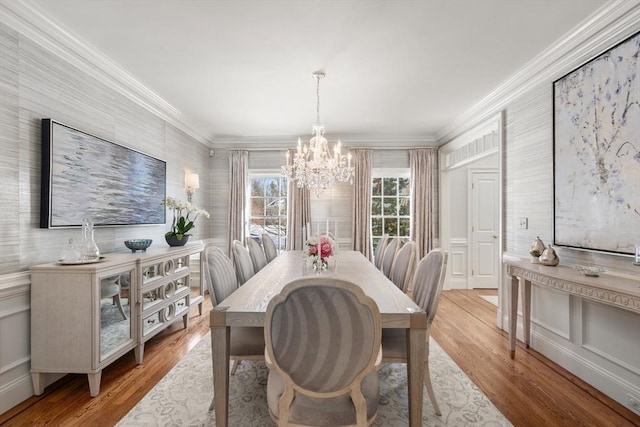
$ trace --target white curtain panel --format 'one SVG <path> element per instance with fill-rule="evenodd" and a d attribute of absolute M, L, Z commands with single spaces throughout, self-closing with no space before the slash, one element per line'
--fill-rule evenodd
<path fill-rule="evenodd" d="M 245 215 L 245 202 L 248 183 L 248 151 L 244 150 L 231 150 L 229 153 L 229 169 L 230 173 L 229 182 L 229 211 L 228 216 L 229 220 L 228 239 L 228 253 L 231 259 L 233 257 L 232 244 L 234 240 L 244 241 L 245 235 L 245 224 L 246 220 Z"/>
<path fill-rule="evenodd" d="M 420 260 L 433 248 L 434 242 L 438 237 L 438 155 L 437 148 L 425 148 L 409 150 L 412 201 L 411 205 L 412 215 L 411 240 L 416 241 L 416 259 Z"/>
<path fill-rule="evenodd" d="M 368 260 L 373 260 L 373 252 L 371 238 L 371 203 L 372 181 L 372 162 L 373 154 L 372 150 L 366 149 L 351 149 L 354 160 L 354 166 L 355 172 L 354 185 L 352 233 L 353 250 L 361 252 Z"/>
<path fill-rule="evenodd" d="M 305 188 L 298 188 L 296 181 L 288 179 L 287 222 L 287 231 L 286 250 L 300 250 L 304 249 L 305 242 L 306 238 L 303 234 L 303 228 L 306 224 L 311 222 L 311 212 L 310 205 L 309 190 Z"/>

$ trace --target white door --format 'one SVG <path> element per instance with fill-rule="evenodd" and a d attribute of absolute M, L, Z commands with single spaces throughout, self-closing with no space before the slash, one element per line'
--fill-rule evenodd
<path fill-rule="evenodd" d="M 500 187 L 499 182 L 499 175 L 497 171 L 471 171 L 471 188 L 470 215 L 471 220 L 470 253 L 471 274 L 469 278 L 469 288 L 498 288 L 499 282 L 499 217 L 500 213 L 499 198 Z"/>

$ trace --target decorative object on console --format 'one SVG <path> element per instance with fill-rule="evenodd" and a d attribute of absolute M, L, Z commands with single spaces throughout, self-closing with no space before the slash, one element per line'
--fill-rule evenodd
<path fill-rule="evenodd" d="M 313 268 L 316 272 L 321 272 L 327 269 L 329 258 L 334 255 L 334 248 L 335 242 L 329 235 L 322 235 L 314 235 L 309 237 L 306 243 L 307 247 L 307 255 L 311 260 Z"/>
<path fill-rule="evenodd" d="M 74 244 L 73 238 L 70 238 L 66 247 L 62 254 L 61 258 L 59 259 L 59 263 L 76 263 L 80 262 L 81 258 L 80 252 Z"/>
<path fill-rule="evenodd" d="M 208 219 L 210 215 L 206 210 L 200 209 L 188 202 L 184 202 L 171 197 L 167 197 L 161 202 L 173 211 L 173 217 L 171 230 L 165 234 L 165 238 L 169 246 L 182 246 L 187 243 L 189 235 L 188 232 L 195 227 L 195 220 L 201 215 Z"/>
<path fill-rule="evenodd" d="M 542 254 L 545 249 L 545 246 L 542 240 L 537 235 L 536 239 L 531 246 L 530 251 L 531 259 L 531 263 L 538 264 L 539 262 L 539 258 Z"/>
<path fill-rule="evenodd" d="M 346 182 L 353 183 L 354 169 L 351 165 L 351 156 L 349 152 L 346 157 L 341 152 L 341 144 L 340 139 L 331 151 L 329 148 L 327 140 L 324 136 L 325 130 L 324 124 L 320 120 L 320 114 L 319 81 L 325 76 L 324 72 L 318 71 L 313 73 L 313 77 L 316 81 L 317 109 L 317 119 L 313 126 L 313 136 L 307 145 L 302 146 L 300 138 L 298 140 L 297 150 L 292 159 L 288 150 L 286 154 L 286 165 L 282 167 L 282 174 L 291 180 L 295 181 L 298 188 L 314 189 L 318 198 L 323 190 L 332 186 L 337 182 Z"/>
<path fill-rule="evenodd" d="M 539 263 L 546 266 L 557 266 L 559 263 L 559 258 L 551 245 L 549 245 L 542 253 L 539 258 Z"/>
<path fill-rule="evenodd" d="M 125 246 L 131 250 L 133 254 L 134 253 L 138 250 L 145 252 L 147 248 L 151 245 L 152 241 L 152 239 L 131 239 L 133 240 L 128 240 L 124 241 Z"/>
<path fill-rule="evenodd" d="M 188 198 L 188 202 L 192 203 L 192 197 L 195 192 L 195 190 L 199 188 L 199 175 L 195 173 L 187 173 L 185 176 L 185 182 L 186 190 Z"/>
<path fill-rule="evenodd" d="M 586 276 L 594 277 L 598 277 L 600 273 L 605 273 L 607 270 L 601 267 L 597 266 L 585 266 L 577 265 L 573 268 L 580 272 Z"/>
<path fill-rule="evenodd" d="M 640 266 L 640 244 L 637 244 L 635 248 L 635 258 L 634 265 L 639 266 Z"/>

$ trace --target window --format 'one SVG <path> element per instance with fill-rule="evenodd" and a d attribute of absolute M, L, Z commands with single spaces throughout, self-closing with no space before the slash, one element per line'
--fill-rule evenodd
<path fill-rule="evenodd" d="M 265 233 L 269 235 L 280 252 L 285 249 L 286 237 L 287 205 L 287 179 L 274 173 L 269 175 L 263 174 L 250 174 L 250 215 L 249 219 L 250 227 L 250 236 L 255 239 L 260 243 L 262 234 Z"/>
<path fill-rule="evenodd" d="M 374 176 L 372 184 L 372 236 L 373 246 L 376 247 L 379 240 L 385 233 L 393 237 L 410 238 L 411 211 L 410 198 L 410 179 L 407 174 L 392 176 Z"/>

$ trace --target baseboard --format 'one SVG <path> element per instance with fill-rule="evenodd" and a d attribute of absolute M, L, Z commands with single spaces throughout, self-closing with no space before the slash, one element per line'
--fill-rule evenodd
<path fill-rule="evenodd" d="M 33 396 L 33 387 L 30 374 L 21 376 L 12 382 L 7 384 L 0 388 L 0 415 L 27 399 Z"/>

